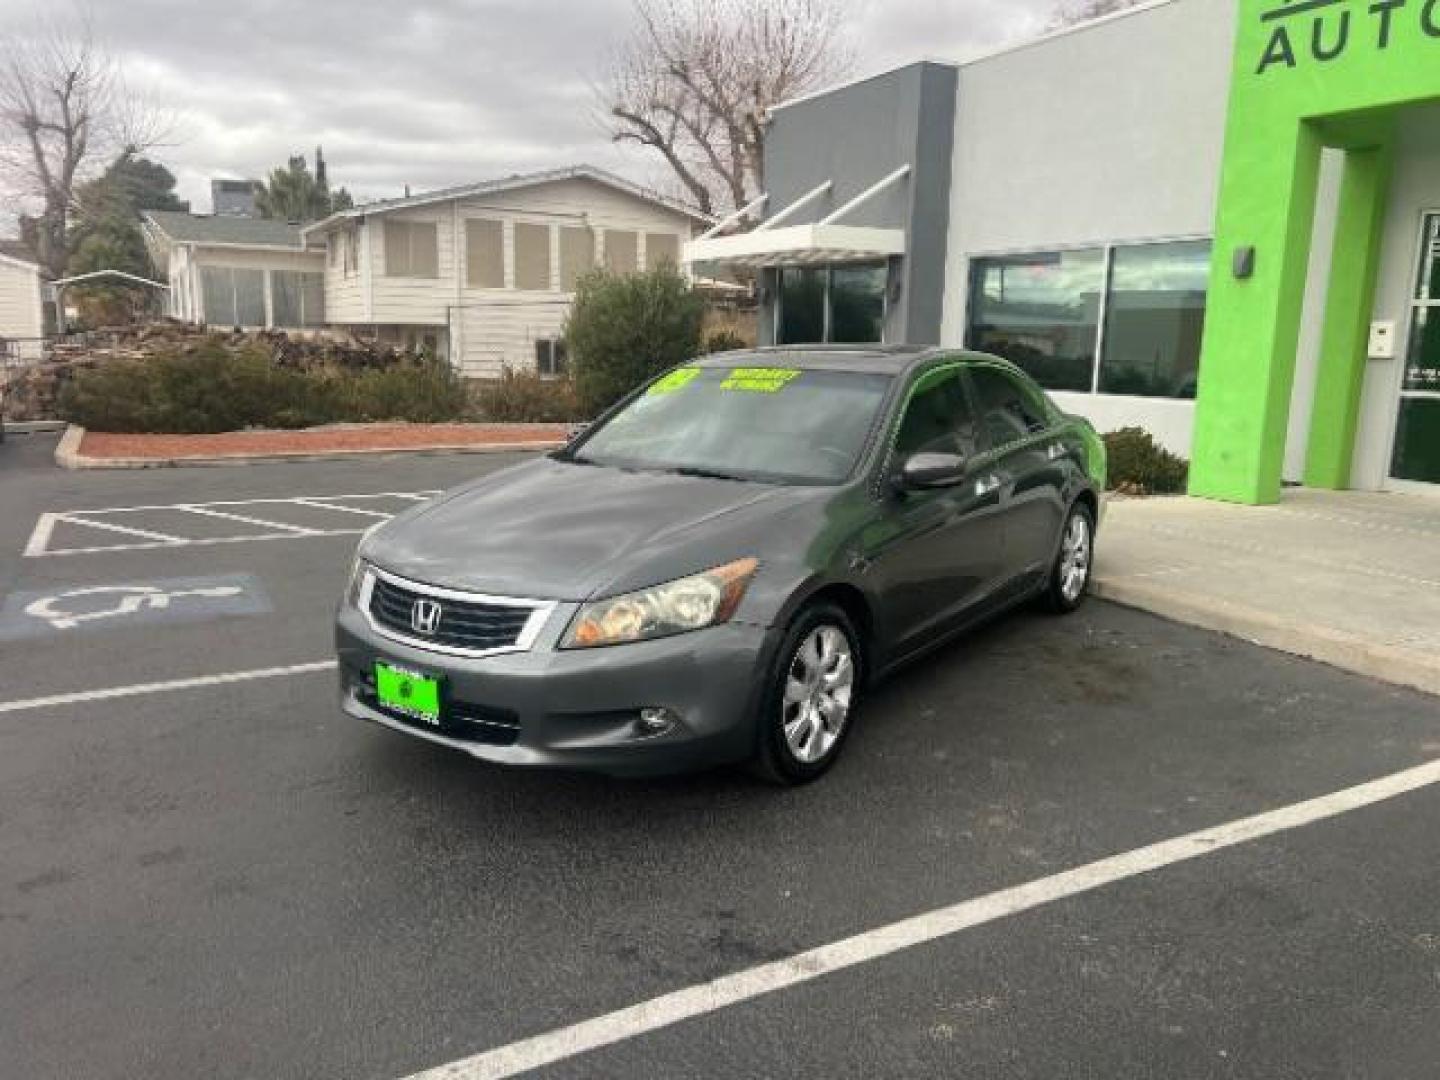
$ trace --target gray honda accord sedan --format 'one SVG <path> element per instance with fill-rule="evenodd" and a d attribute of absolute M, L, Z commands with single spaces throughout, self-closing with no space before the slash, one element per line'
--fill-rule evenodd
<path fill-rule="evenodd" d="M 1086 597 L 1105 476 L 1104 446 L 1087 421 L 1065 414 L 1019 369 L 992 356 L 938 349 L 805 347 L 716 355 L 673 369 L 636 391 L 559 451 L 483 477 L 386 522 L 362 541 L 336 626 L 343 709 L 350 715 L 493 762 L 636 775 L 747 761 L 778 783 L 815 779 L 834 763 L 854 725 L 862 693 L 880 677 L 1003 609 L 1032 600 L 1064 614 Z"/>

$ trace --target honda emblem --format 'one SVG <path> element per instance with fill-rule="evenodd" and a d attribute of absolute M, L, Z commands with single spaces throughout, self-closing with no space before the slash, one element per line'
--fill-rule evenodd
<path fill-rule="evenodd" d="M 436 601 L 422 598 L 415 601 L 412 607 L 411 618 L 411 625 L 416 632 L 428 636 L 434 635 L 439 628 L 443 611 L 441 605 Z"/>

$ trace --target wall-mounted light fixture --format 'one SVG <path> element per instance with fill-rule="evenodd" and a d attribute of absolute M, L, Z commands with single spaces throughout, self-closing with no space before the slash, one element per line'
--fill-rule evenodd
<path fill-rule="evenodd" d="M 1232 270 L 1234 277 L 1238 280 L 1247 280 L 1253 277 L 1255 271 L 1256 257 L 1256 248 L 1252 246 L 1240 246 L 1233 251 Z"/>

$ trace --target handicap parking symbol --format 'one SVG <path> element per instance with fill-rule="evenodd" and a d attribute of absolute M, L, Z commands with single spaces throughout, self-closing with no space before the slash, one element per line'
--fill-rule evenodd
<path fill-rule="evenodd" d="M 226 616 L 262 614 L 273 610 L 259 583 L 252 575 L 239 574 L 213 577 L 94 585 L 12 594 L 0 610 L 0 640 L 50 636 L 100 626 L 118 627 L 173 622 L 191 622 Z"/>

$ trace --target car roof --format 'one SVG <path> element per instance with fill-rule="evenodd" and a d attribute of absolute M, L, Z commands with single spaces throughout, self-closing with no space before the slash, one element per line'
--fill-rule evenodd
<path fill-rule="evenodd" d="M 800 345 L 796 346 L 769 346 L 708 355 L 697 359 L 695 365 L 709 368 L 738 366 L 843 371 L 868 374 L 904 374 L 938 360 L 996 363 L 1008 369 L 1014 366 L 996 356 L 954 348 L 906 345 L 902 346 Z"/>

